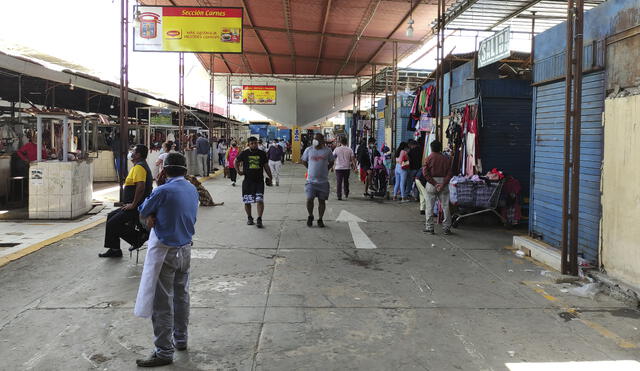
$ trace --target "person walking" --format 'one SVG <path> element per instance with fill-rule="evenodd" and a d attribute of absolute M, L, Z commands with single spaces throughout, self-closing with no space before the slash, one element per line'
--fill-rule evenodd
<path fill-rule="evenodd" d="M 196 153 L 197 169 L 199 176 L 208 176 L 208 166 L 209 148 L 210 146 L 208 138 L 203 137 L 201 133 L 197 133 L 196 137 L 197 137 L 195 146 L 196 148 Z"/>
<path fill-rule="evenodd" d="M 395 172 L 395 176 L 393 196 L 393 200 L 397 200 L 398 195 L 402 196 L 401 197 L 401 202 L 407 202 L 406 193 L 406 186 L 407 176 L 409 165 L 409 159 L 407 151 L 408 147 L 406 142 L 401 142 L 395 153 L 396 161 Z"/>
<path fill-rule="evenodd" d="M 275 180 L 275 185 L 279 186 L 280 169 L 284 163 L 284 152 L 283 147 L 279 144 L 279 140 L 275 139 L 274 145 L 271 145 L 267 153 L 269 162 L 269 167 L 273 176 Z"/>
<path fill-rule="evenodd" d="M 227 150 L 227 146 L 224 139 L 220 139 L 217 145 L 217 149 L 219 165 L 224 166 L 225 166 L 225 158 Z"/>
<path fill-rule="evenodd" d="M 347 145 L 348 141 L 346 137 L 341 137 L 340 139 L 339 146 L 332 152 L 335 160 L 334 170 L 335 168 L 337 186 L 336 191 L 338 200 L 342 200 L 343 190 L 344 188 L 344 196 L 346 200 L 349 195 L 349 178 L 351 169 L 355 170 L 356 166 L 355 156 L 353 150 Z"/>
<path fill-rule="evenodd" d="M 451 169 L 451 162 L 449 158 L 442 154 L 442 145 L 440 141 L 436 140 L 430 143 L 431 153 L 427 158 L 423 169 L 423 173 L 426 180 L 426 227 L 425 232 L 435 234 L 434 225 L 434 216 L 433 210 L 436 200 L 440 201 L 444 216 L 443 223 L 443 231 L 445 235 L 451 234 L 451 216 L 449 206 L 449 190 L 448 186 L 452 176 Z"/>
<path fill-rule="evenodd" d="M 198 194 L 194 186 L 183 177 L 187 174 L 186 159 L 180 153 L 170 153 L 164 161 L 163 170 L 166 175 L 166 182 L 154 190 L 151 194 L 138 208 L 141 217 L 145 218 L 147 227 L 150 231 L 148 247 L 133 315 L 144 318 L 151 318 L 153 328 L 155 350 L 148 358 L 135 360 L 138 367 L 155 367 L 172 364 L 175 350 L 182 351 L 187 350 L 189 314 L 190 309 L 189 282 L 192 238 L 194 234 L 198 207 Z"/>
<path fill-rule="evenodd" d="M 235 140 L 231 142 L 231 146 L 228 150 L 226 154 L 226 160 L 229 176 L 232 183 L 232 187 L 236 185 L 237 173 L 235 161 L 238 156 L 240 152 L 236 141 Z"/>
<path fill-rule="evenodd" d="M 263 228 L 262 218 L 264 210 L 264 191 L 265 181 L 263 177 L 263 172 L 267 172 L 267 184 L 271 186 L 272 180 L 272 175 L 268 163 L 267 154 L 263 151 L 258 149 L 258 141 L 256 137 L 249 137 L 248 142 L 249 148 L 240 153 L 235 160 L 235 167 L 240 175 L 244 175 L 242 187 L 242 192 L 244 207 L 248 218 L 247 225 L 255 225 L 259 228 Z M 252 204 L 256 204 L 258 216 L 255 224 L 252 215 Z"/>
<path fill-rule="evenodd" d="M 413 199 L 415 180 L 418 173 L 422 167 L 422 151 L 416 140 L 410 139 L 408 142 L 408 148 L 409 168 L 407 171 L 407 176 L 405 194 L 408 198 Z"/>
<path fill-rule="evenodd" d="M 312 142 L 312 146 L 306 149 L 301 159 L 303 164 L 307 169 L 307 181 L 305 185 L 305 190 L 307 201 L 307 210 L 309 215 L 307 221 L 307 226 L 311 227 L 313 225 L 314 217 L 313 213 L 314 209 L 314 200 L 318 197 L 318 218 L 317 223 L 318 227 L 324 227 L 323 217 L 326 207 L 326 200 L 328 200 L 330 189 L 328 173 L 333 166 L 334 161 L 333 154 L 330 149 L 326 147 L 323 134 L 317 133 Z"/>
<path fill-rule="evenodd" d="M 125 205 L 118 209 L 111 211 L 107 216 L 107 220 L 105 228 L 105 234 L 104 247 L 108 249 L 105 253 L 100 253 L 98 257 L 107 258 L 122 257 L 122 252 L 120 246 L 120 237 L 135 248 L 139 248 L 144 242 L 140 233 L 134 229 L 139 217 L 138 207 L 151 193 L 153 189 L 153 178 L 152 173 L 146 161 L 148 153 L 148 148 L 143 145 L 137 145 L 131 153 L 130 151 L 128 157 L 134 164 L 124 182 L 124 186 L 123 201 Z"/>
<path fill-rule="evenodd" d="M 376 142 L 375 138 L 371 137 L 368 142 L 363 138 L 361 143 L 356 150 L 358 163 L 359 163 L 361 180 L 365 183 L 365 189 L 364 196 L 369 198 L 369 191 L 371 184 L 373 172 L 373 167 L 374 161 L 376 157 L 380 156 L 379 152 L 376 148 Z"/>

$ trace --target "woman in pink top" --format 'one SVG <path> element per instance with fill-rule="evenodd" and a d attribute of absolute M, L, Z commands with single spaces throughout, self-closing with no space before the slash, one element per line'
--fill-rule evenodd
<path fill-rule="evenodd" d="M 229 176 L 232 182 L 232 186 L 236 185 L 237 174 L 237 170 L 235 168 L 235 162 L 236 158 L 239 154 L 239 149 L 237 145 L 237 142 L 233 141 L 230 148 L 228 150 L 226 156 L 226 161 L 227 167 L 229 171 Z"/>
<path fill-rule="evenodd" d="M 349 180 L 350 170 L 356 167 L 354 152 L 347 145 L 347 138 L 343 136 L 340 140 L 341 146 L 337 147 L 333 152 L 335 160 L 334 167 L 336 175 L 337 185 L 337 199 L 342 201 L 342 197 L 343 183 L 344 185 L 344 191 L 345 199 L 348 198 L 349 192 Z"/>

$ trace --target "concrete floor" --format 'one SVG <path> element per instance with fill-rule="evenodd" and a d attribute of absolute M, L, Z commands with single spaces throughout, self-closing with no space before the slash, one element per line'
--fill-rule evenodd
<path fill-rule="evenodd" d="M 362 199 L 362 185 L 354 185 L 353 198 L 346 201 L 329 200 L 325 229 L 307 228 L 303 183 L 304 167 L 287 165 L 280 187 L 267 188 L 264 231 L 246 225 L 240 201 L 240 187 L 233 188 L 222 176 L 205 183 L 216 201 L 226 201 L 223 207 L 199 209 L 191 282 L 192 308 L 189 351 L 176 354 L 176 362 L 166 370 L 519 370 L 522 365 L 536 366 L 527 370 L 549 370 L 551 366 L 534 363 L 582 361 L 599 369 L 620 369 L 621 363 L 600 364 L 595 361 L 640 360 L 639 312 L 601 294 L 594 300 L 572 296 L 565 292 L 569 285 L 553 283 L 540 266 L 515 256 L 508 248 L 513 235 L 500 228 L 462 226 L 451 236 L 422 234 L 423 224 L 415 203 L 403 204 Z M 105 226 L 100 225 L 0 268 L 0 370 L 134 370 L 134 360 L 150 353 L 152 342 L 150 321 L 133 317 L 132 310 L 142 267 L 135 259 L 99 260 Z M 348 224 L 334 221 L 343 209 L 367 221 L 359 225 L 378 249 L 356 251 Z M 559 369 L 569 369 L 564 362 Z"/>

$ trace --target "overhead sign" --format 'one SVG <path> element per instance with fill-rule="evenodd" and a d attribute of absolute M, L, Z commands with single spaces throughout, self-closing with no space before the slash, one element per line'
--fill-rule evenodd
<path fill-rule="evenodd" d="M 276 104 L 277 92 L 276 86 L 268 85 L 244 85 L 242 86 L 232 86 L 232 98 L 231 103 L 234 104 L 261 105 L 272 105 Z"/>
<path fill-rule="evenodd" d="M 506 27 L 506 28 L 492 36 L 484 40 L 480 43 L 478 57 L 478 68 L 486 66 L 501 60 L 510 56 L 510 27 Z"/>
<path fill-rule="evenodd" d="M 242 53 L 243 43 L 243 8 L 180 7 L 162 6 L 137 6 L 134 14 L 136 18 L 134 29 L 133 46 L 133 51 L 178 52 L 234 53 Z"/>
<path fill-rule="evenodd" d="M 173 124 L 172 116 L 172 112 L 170 109 L 166 109 L 151 107 L 149 110 L 149 122 L 151 125 L 170 126 Z"/>

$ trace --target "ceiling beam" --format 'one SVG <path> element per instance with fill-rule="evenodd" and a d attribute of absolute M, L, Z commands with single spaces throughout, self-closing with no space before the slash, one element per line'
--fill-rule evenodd
<path fill-rule="evenodd" d="M 282 0 L 284 20 L 285 23 L 288 42 L 291 55 L 291 59 L 293 71 L 294 75 L 295 75 L 297 71 L 296 60 L 296 53 L 294 40 L 291 31 L 293 29 L 291 15 L 290 0 Z"/>
<path fill-rule="evenodd" d="M 273 64 L 270 54 L 270 52 L 265 43 L 262 37 L 258 31 L 253 27 L 254 25 L 253 21 L 245 0 L 241 0 L 242 6 L 245 11 L 245 16 L 249 24 L 253 30 L 257 37 L 259 42 L 267 55 L 268 60 L 271 73 L 272 74 L 274 73 Z M 249 27 L 244 26 L 245 30 Z"/>
<path fill-rule="evenodd" d="M 317 36 L 321 36 L 334 38 L 353 39 L 355 35 L 351 34 L 332 33 L 302 30 L 292 29 L 289 31 L 294 34 Z M 400 44 L 420 44 L 420 41 L 414 40 L 400 39 L 390 38 L 371 36 L 362 35 L 359 40 L 372 41 L 376 41 L 397 42 Z M 245 25 L 242 27 L 247 30 L 265 31 L 287 33 L 286 28 L 267 27 L 259 26 L 249 26 Z"/>
<path fill-rule="evenodd" d="M 337 58 L 328 58 L 324 57 L 320 59 L 320 62 L 343 63 L 345 59 Z M 296 59 L 303 60 L 317 61 L 317 56 L 309 56 L 295 55 Z M 264 56 L 267 54 L 260 52 L 256 52 L 246 51 L 242 54 L 249 55 L 260 56 Z M 291 54 L 284 54 L 272 53 L 270 54 L 272 57 L 291 58 Z M 390 66 L 390 63 L 376 63 L 376 65 L 383 66 Z"/>
<path fill-rule="evenodd" d="M 352 45 L 344 62 L 335 75 L 340 75 L 343 70 L 349 62 L 356 48 L 359 41 L 367 27 L 373 18 L 382 0 L 371 0 L 371 1 L 367 10 L 363 16 L 356 32 L 356 36 L 353 40 Z"/>
<path fill-rule="evenodd" d="M 511 13 L 499 21 L 486 28 L 490 30 L 511 19 L 512 18 L 517 16 L 542 1 L 543 0 L 532 0 L 527 3 L 521 7 Z"/>
<path fill-rule="evenodd" d="M 320 63 L 320 60 L 322 56 L 325 37 L 325 35 L 326 27 L 332 3 L 332 0 L 327 0 L 327 2 L 324 16 L 322 26 L 320 42 L 317 61 L 316 64 L 314 71 L 314 75 L 317 75 Z"/>
<path fill-rule="evenodd" d="M 393 30 L 388 34 L 387 38 L 391 38 L 405 23 L 409 18 L 421 4 L 418 2 L 410 6 L 410 10 L 406 14 Z M 388 41 L 384 41 L 373 54 L 369 59 L 368 64 L 371 64 L 373 60 L 374 60 L 384 47 Z M 358 76 L 367 65 L 363 65 L 361 69 L 356 72 Z"/>

